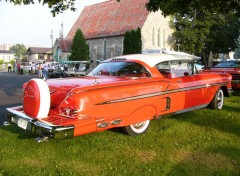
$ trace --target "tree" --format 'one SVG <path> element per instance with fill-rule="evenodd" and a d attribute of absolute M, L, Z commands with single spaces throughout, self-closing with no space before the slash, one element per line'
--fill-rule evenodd
<path fill-rule="evenodd" d="M 142 51 L 142 45 L 141 34 L 141 30 L 138 26 L 138 29 L 136 31 L 136 53 L 141 53 Z"/>
<path fill-rule="evenodd" d="M 174 27 L 175 25 L 176 30 L 173 34 L 176 39 L 176 44 L 180 44 L 181 50 L 186 52 L 193 53 L 200 56 L 203 51 L 208 53 L 212 52 L 213 56 L 218 57 L 219 53 L 228 53 L 230 48 L 233 50 L 237 47 L 237 39 L 240 34 L 239 30 L 240 26 L 240 21 L 235 15 L 235 13 L 231 12 L 224 14 L 220 13 L 215 13 L 213 14 L 206 11 L 195 11 L 191 15 L 191 13 L 183 15 L 179 14 L 180 13 L 175 14 Z"/>
<path fill-rule="evenodd" d="M 180 10 L 184 13 L 185 13 L 190 9 L 187 7 L 193 7 L 193 9 L 196 9 L 196 7 L 208 10 L 208 11 L 213 12 L 217 10 L 224 13 L 226 12 L 233 11 L 237 13 L 239 16 L 240 12 L 240 7 L 239 0 L 203 0 L 199 1 L 191 0 L 149 0 L 149 1 L 146 5 L 146 6 L 149 11 L 156 11 L 160 9 L 161 6 L 161 9 L 165 15 L 175 14 L 176 13 Z M 64 0 L 59 1 L 53 0 L 37 0 L 44 5 L 47 4 L 50 9 L 51 7 L 51 12 L 54 16 L 68 9 L 74 11 L 77 9 L 73 6 L 75 5 L 75 0 Z M 34 4 L 34 0 L 5 0 L 16 5 L 25 5 Z M 121 0 L 116 0 L 119 1 Z"/>
<path fill-rule="evenodd" d="M 73 39 L 73 43 L 71 47 L 71 53 L 69 57 L 69 60 L 72 61 L 84 61 L 89 60 L 89 48 L 88 44 L 87 44 L 83 34 L 81 30 L 82 29 L 78 29 Z"/>
<path fill-rule="evenodd" d="M 71 11 L 75 11 L 76 10 L 75 6 L 74 8 L 75 0 L 59 0 L 61 1 L 53 0 L 38 0 L 40 4 L 41 2 L 43 6 L 44 5 L 47 4 L 48 6 L 51 10 L 51 12 L 53 16 L 57 16 L 55 15 L 61 13 L 64 11 L 68 9 L 73 10 Z M 14 5 L 23 5 L 21 4 L 26 5 L 33 4 L 35 3 L 34 0 L 5 0 L 8 1 L 11 3 L 14 3 Z"/>
<path fill-rule="evenodd" d="M 124 35 L 123 46 L 123 54 L 125 55 L 130 53 L 131 52 L 130 45 L 129 46 L 130 42 L 130 32 L 128 31 L 126 31 Z"/>
<path fill-rule="evenodd" d="M 240 5 L 239 0 L 203 0 L 199 1 L 193 0 L 149 0 L 149 1 L 146 5 L 147 9 L 150 11 L 156 11 L 160 9 L 162 9 L 161 10 L 165 16 L 170 15 L 177 14 L 175 13 L 185 14 L 189 14 L 190 11 L 195 10 L 200 11 L 204 10 L 209 12 L 212 13 L 216 12 L 223 13 L 227 13 L 232 12 L 236 13 L 236 17 L 240 15 Z"/>
<path fill-rule="evenodd" d="M 141 35 L 141 31 L 139 27 L 137 30 L 126 31 L 124 35 L 123 48 L 123 54 L 134 54 L 141 53 L 142 51 L 142 46 Z"/>
<path fill-rule="evenodd" d="M 27 49 L 26 48 L 23 44 L 17 44 L 13 46 L 10 48 L 11 49 L 9 50 L 14 52 L 16 56 L 20 58 L 20 56 L 25 56 L 26 54 Z"/>

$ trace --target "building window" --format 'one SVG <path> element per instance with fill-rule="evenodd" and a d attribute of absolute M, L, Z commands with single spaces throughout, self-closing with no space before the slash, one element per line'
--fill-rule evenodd
<path fill-rule="evenodd" d="M 93 52 L 92 59 L 95 60 L 97 59 L 97 46 L 94 46 L 93 50 L 92 54 Z"/>
<path fill-rule="evenodd" d="M 152 31 L 152 45 L 155 46 L 155 30 L 153 26 Z"/>
<path fill-rule="evenodd" d="M 161 47 L 161 30 L 162 29 L 158 28 L 158 47 Z"/>
<path fill-rule="evenodd" d="M 106 39 L 104 39 L 103 48 L 103 60 L 106 60 L 107 56 L 107 43 Z"/>
<path fill-rule="evenodd" d="M 163 30 L 163 48 L 166 48 L 165 43 L 165 27 Z"/>
<path fill-rule="evenodd" d="M 110 52 L 110 57 L 114 57 L 115 55 L 115 45 L 113 45 L 115 44 L 111 45 Z"/>

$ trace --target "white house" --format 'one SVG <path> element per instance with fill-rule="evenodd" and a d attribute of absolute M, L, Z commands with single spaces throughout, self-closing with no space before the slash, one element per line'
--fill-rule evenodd
<path fill-rule="evenodd" d="M 3 60 L 4 63 L 9 62 L 12 60 L 14 60 L 15 57 L 13 56 L 15 55 L 13 51 L 5 50 L 0 50 L 0 60 Z"/>

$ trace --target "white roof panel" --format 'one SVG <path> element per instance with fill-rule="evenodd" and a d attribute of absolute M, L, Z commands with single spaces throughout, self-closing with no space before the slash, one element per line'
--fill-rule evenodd
<path fill-rule="evenodd" d="M 161 62 L 167 61 L 180 60 L 178 59 L 185 60 L 197 60 L 201 58 L 199 57 L 185 53 L 181 52 L 168 51 L 164 51 L 160 53 L 148 53 L 140 54 L 126 55 L 115 57 L 107 60 L 136 60 L 141 61 L 145 63 L 151 67 L 153 67 L 157 64 Z"/>

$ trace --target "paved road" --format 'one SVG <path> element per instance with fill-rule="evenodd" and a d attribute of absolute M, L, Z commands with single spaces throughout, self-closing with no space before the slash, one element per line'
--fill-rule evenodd
<path fill-rule="evenodd" d="M 21 75 L 17 76 L 15 73 L 11 72 L 12 73 L 4 72 L 0 72 L 0 126 L 2 125 L 5 120 L 6 122 L 5 114 L 6 110 L 4 110 L 8 107 L 11 107 L 19 105 L 21 105 L 22 99 L 22 84 L 35 77 L 37 77 L 37 75 Z"/>

